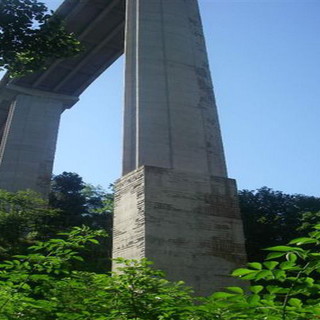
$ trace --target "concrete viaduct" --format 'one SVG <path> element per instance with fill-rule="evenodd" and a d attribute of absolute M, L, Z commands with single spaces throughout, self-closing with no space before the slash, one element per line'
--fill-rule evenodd
<path fill-rule="evenodd" d="M 163 269 L 171 280 L 183 280 L 194 288 L 197 294 L 207 294 L 218 288 L 235 283 L 227 274 L 245 261 L 244 241 L 237 199 L 237 193 L 235 181 L 227 177 L 226 167 L 220 129 L 197 0 L 65 0 L 58 9 L 58 13 L 65 19 L 68 29 L 76 34 L 86 48 L 78 57 L 48 62 L 48 69 L 19 79 L 11 80 L 5 76 L 0 84 L 0 188 L 12 191 L 32 189 L 45 196 L 49 189 L 60 117 L 62 112 L 76 103 L 81 93 L 125 51 L 125 99 L 124 114 L 123 175 L 116 183 L 113 257 L 136 258 L 147 257 L 155 262 L 156 267 Z"/>

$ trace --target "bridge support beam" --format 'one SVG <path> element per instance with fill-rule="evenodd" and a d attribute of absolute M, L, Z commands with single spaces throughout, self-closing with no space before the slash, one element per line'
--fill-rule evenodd
<path fill-rule="evenodd" d="M 232 269 L 245 262 L 244 240 L 238 206 L 235 180 L 228 179 L 219 124 L 197 0 L 127 0 L 125 51 L 126 58 L 125 73 L 125 90 L 123 176 L 116 185 L 113 252 L 114 258 L 119 257 L 140 259 L 145 257 L 154 261 L 156 267 L 163 269 L 171 280 L 183 280 L 195 289 L 196 294 L 205 295 L 211 293 L 222 286 L 234 284 L 234 280 L 228 276 Z"/>
<path fill-rule="evenodd" d="M 7 118 L 3 126 L 3 130 L 0 148 L 0 188 L 14 192 L 20 190 L 31 189 L 46 197 L 49 191 L 55 150 L 60 118 L 61 114 L 65 108 L 65 101 L 50 97 L 35 95 L 31 95 L 19 92 L 16 92 L 15 96 L 9 108 Z"/>

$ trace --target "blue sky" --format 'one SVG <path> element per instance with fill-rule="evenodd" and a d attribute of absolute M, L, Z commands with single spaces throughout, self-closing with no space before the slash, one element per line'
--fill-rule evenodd
<path fill-rule="evenodd" d="M 320 196 L 320 137 L 319 132 L 320 110 L 320 92 L 319 88 L 320 74 L 320 1 L 298 0 L 294 1 L 280 0 L 254 0 L 248 1 L 216 0 L 199 0 L 218 107 L 228 168 L 229 176 L 237 180 L 239 189 L 254 189 L 264 186 L 290 193 L 299 193 Z M 98 79 L 80 98 L 80 102 L 70 110 L 65 111 L 61 121 L 54 172 L 56 174 L 66 171 L 78 172 L 86 182 L 106 187 L 121 175 L 121 146 L 122 134 L 121 130 L 123 97 L 123 58 L 121 58 Z M 53 7 L 61 1 L 50 0 L 46 3 Z"/>

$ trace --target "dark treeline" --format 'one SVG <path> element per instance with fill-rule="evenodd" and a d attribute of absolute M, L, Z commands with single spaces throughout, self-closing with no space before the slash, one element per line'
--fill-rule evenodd
<path fill-rule="evenodd" d="M 271 246 L 283 244 L 287 243 L 290 239 L 304 235 L 311 231 L 311 225 L 320 222 L 320 198 L 298 194 L 289 195 L 280 191 L 275 191 L 266 187 L 264 187 L 253 191 L 245 190 L 239 191 L 239 200 L 243 223 L 246 242 L 246 247 L 249 261 L 261 261 L 266 254 L 261 249 Z"/>
<path fill-rule="evenodd" d="M 85 225 L 94 230 L 102 229 L 106 231 L 109 236 L 99 239 L 101 246 L 95 246 L 89 247 L 81 253 L 87 263 L 80 268 L 87 271 L 104 272 L 111 269 L 112 225 L 113 199 L 113 192 L 107 192 L 103 188 L 87 184 L 83 180 L 78 174 L 74 173 L 63 172 L 62 174 L 53 177 L 51 192 L 49 198 L 49 209 L 47 202 L 39 198 L 34 192 L 24 191 L 12 193 L 0 190 L 0 260 L 5 260 L 15 254 L 26 254 L 27 247 L 39 240 L 45 241 L 56 236 L 59 233 L 69 231 L 72 227 Z"/>

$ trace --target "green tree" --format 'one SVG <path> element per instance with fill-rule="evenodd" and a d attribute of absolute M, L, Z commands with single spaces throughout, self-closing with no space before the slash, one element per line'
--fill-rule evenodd
<path fill-rule="evenodd" d="M 310 212 L 305 212 L 302 214 L 301 221 L 301 225 L 298 229 L 299 233 L 304 234 L 307 232 L 313 231 L 312 230 L 313 226 L 318 223 L 320 222 L 320 211 L 316 212 L 312 212 L 308 211 Z"/>
<path fill-rule="evenodd" d="M 16 256 L 14 260 L 8 261 L 0 266 L 0 319 L 41 319 L 45 320 L 86 319 L 113 320 L 140 319 L 182 319 L 187 319 L 193 299 L 190 295 L 190 290 L 179 283 L 170 282 L 164 279 L 163 273 L 150 267 L 150 263 L 145 260 L 139 261 L 118 260 L 122 265 L 121 272 L 113 275 L 76 271 L 72 269 L 72 260 L 83 260 L 77 252 L 90 242 L 96 243 L 95 237 L 101 236 L 101 231 L 93 231 L 85 227 L 75 227 L 71 232 L 62 235 L 63 239 L 54 239 L 44 242 L 39 242 L 31 248 L 31 254 Z"/>
<path fill-rule="evenodd" d="M 88 213 L 86 212 L 86 198 L 82 191 L 85 187 L 83 180 L 78 174 L 74 173 L 67 172 L 63 172 L 62 174 L 54 176 L 52 180 L 51 187 L 51 191 L 49 195 L 49 205 L 53 208 L 58 209 L 62 211 L 61 220 L 59 221 L 55 220 L 55 224 L 59 223 L 58 227 L 60 231 L 64 228 L 68 228 L 73 226 L 77 226 L 81 225 L 84 221 L 84 214 Z"/>
<path fill-rule="evenodd" d="M 48 59 L 53 59 L 73 56 L 80 52 L 81 48 L 79 41 L 70 33 L 66 29 L 61 19 L 55 14 L 49 13 L 44 3 L 36 0 L 2 0 L 0 3 L 0 69 L 6 69 L 12 77 L 20 76 L 45 68 Z"/>
<path fill-rule="evenodd" d="M 239 191 L 239 196 L 240 206 L 243 222 L 246 241 L 246 247 L 249 260 L 257 261 L 261 261 L 263 258 L 262 248 L 288 242 L 291 238 L 300 236 L 301 232 L 299 228 L 302 223 L 307 223 L 307 215 L 303 220 L 303 213 L 310 212 L 311 216 L 320 210 L 320 198 L 296 194 L 292 195 L 286 194 L 280 191 L 275 191 L 267 187 L 263 187 L 254 191 L 245 190 Z M 318 222 L 313 216 L 312 222 L 309 218 L 309 222 L 313 225 Z"/>
<path fill-rule="evenodd" d="M 88 243 L 97 243 L 96 236 L 103 236 L 103 231 L 93 231 L 86 227 L 75 227 L 68 233 L 59 234 L 62 238 L 45 241 L 40 241 L 30 247 L 31 253 L 27 255 L 16 255 L 13 260 L 5 261 L 0 267 L 0 319 L 26 319 L 30 320 L 37 319 L 62 319 L 56 313 L 59 301 L 48 293 L 61 281 L 69 281 L 70 287 L 77 278 L 77 271 L 73 271 L 73 262 L 83 260 L 78 253 Z M 73 316 L 65 319 L 77 319 L 75 312 Z M 76 311 L 76 305 L 72 305 L 73 310 Z M 76 303 L 82 303 L 79 299 Z"/>
<path fill-rule="evenodd" d="M 96 230 L 102 229 L 111 234 L 112 228 L 112 207 L 109 203 L 112 199 L 113 195 L 105 192 L 103 189 L 83 183 L 82 178 L 75 174 L 66 173 L 55 177 L 54 191 L 51 195 L 51 209 L 47 202 L 42 199 L 35 193 L 31 191 L 12 193 L 0 189 L 0 262 L 15 254 L 25 254 L 28 246 L 38 240 L 47 240 L 51 238 L 59 232 L 67 231 L 74 226 L 87 225 Z M 111 270 L 111 265 L 112 237 L 104 237 L 100 239 L 102 246 L 88 246 L 81 253 L 83 257 L 87 260 L 86 264 L 79 265 L 74 267 L 80 269 L 90 271 L 102 272 Z"/>
<path fill-rule="evenodd" d="M 201 307 L 204 317 L 201 319 L 244 319 L 293 320 L 320 319 L 320 283 L 319 279 L 320 265 L 320 255 L 319 251 L 320 239 L 320 225 L 316 225 L 314 231 L 310 232 L 308 236 L 294 239 L 287 245 L 275 246 L 266 249 L 269 253 L 263 263 L 256 262 L 248 263 L 247 268 L 236 269 L 231 275 L 247 281 L 251 281 L 251 286 L 248 285 L 248 290 L 238 287 L 229 287 L 223 292 L 217 292 L 207 299 Z"/>
<path fill-rule="evenodd" d="M 93 231 L 85 227 L 77 227 L 60 238 L 38 243 L 30 248 L 31 252 L 27 255 L 20 255 L 0 265 L 0 320 L 26 319 L 31 320 L 164 320 L 211 320 L 215 319 L 226 320 L 253 319 L 268 320 L 297 320 L 320 319 L 320 282 L 316 277 L 320 271 L 320 224 L 308 236 L 294 239 L 287 245 L 277 246 L 266 249 L 269 253 L 263 263 L 251 262 L 244 268 L 236 269 L 232 275 L 245 281 L 243 287 L 228 287 L 223 291 L 213 293 L 210 297 L 201 298 L 193 297 L 190 289 L 184 286 L 182 282 L 171 282 L 165 279 L 162 272 L 151 267 L 149 262 L 145 260 L 140 261 L 119 259 L 120 271 L 111 276 L 107 274 L 99 274 L 92 272 L 80 272 L 73 269 L 73 261 L 83 260 L 77 252 L 89 243 L 97 243 L 95 236 L 101 236 L 101 231 Z"/>
<path fill-rule="evenodd" d="M 94 186 L 86 183 L 84 189 L 80 192 L 86 197 L 84 219 L 83 224 L 87 225 L 96 230 L 100 229 L 105 230 L 109 237 L 99 239 L 101 246 L 94 246 L 89 250 L 87 250 L 84 257 L 87 259 L 87 270 L 93 270 L 97 272 L 111 271 L 112 246 L 113 224 L 113 204 L 114 196 L 113 192 L 107 192 L 102 188 L 98 186 Z"/>
<path fill-rule="evenodd" d="M 11 193 L 0 189 L 0 261 L 14 254 L 25 252 L 26 248 L 36 239 L 44 239 L 54 234 L 56 230 L 49 222 L 53 219 L 58 219 L 60 212 L 53 209 L 48 209 L 46 202 L 33 192 L 29 191 L 22 191 L 15 193 Z"/>
<path fill-rule="evenodd" d="M 81 177 L 78 174 L 70 172 L 63 172 L 62 174 L 54 176 L 52 180 L 51 189 L 49 196 L 49 205 L 53 208 L 61 210 L 63 213 L 60 223 L 60 230 L 64 228 L 85 224 L 97 229 L 101 228 L 105 229 L 109 228 L 111 232 L 110 222 L 113 212 L 113 192 L 111 193 L 106 192 L 102 187 L 85 183 Z"/>
<path fill-rule="evenodd" d="M 104 229 L 111 237 L 99 239 L 104 244 L 99 247 L 93 247 L 82 253 L 87 259 L 88 263 L 86 265 L 87 270 L 102 271 L 111 270 L 112 233 L 113 211 L 113 193 L 109 193 L 99 186 L 96 187 L 90 184 L 86 184 L 78 174 L 69 172 L 63 172 L 62 174 L 54 176 L 52 180 L 52 186 L 49 198 L 49 204 L 52 208 L 61 210 L 61 215 L 57 218 L 52 219 L 51 225 L 56 227 L 56 231 L 68 230 L 70 227 L 85 225 L 89 226 L 93 229 Z"/>

